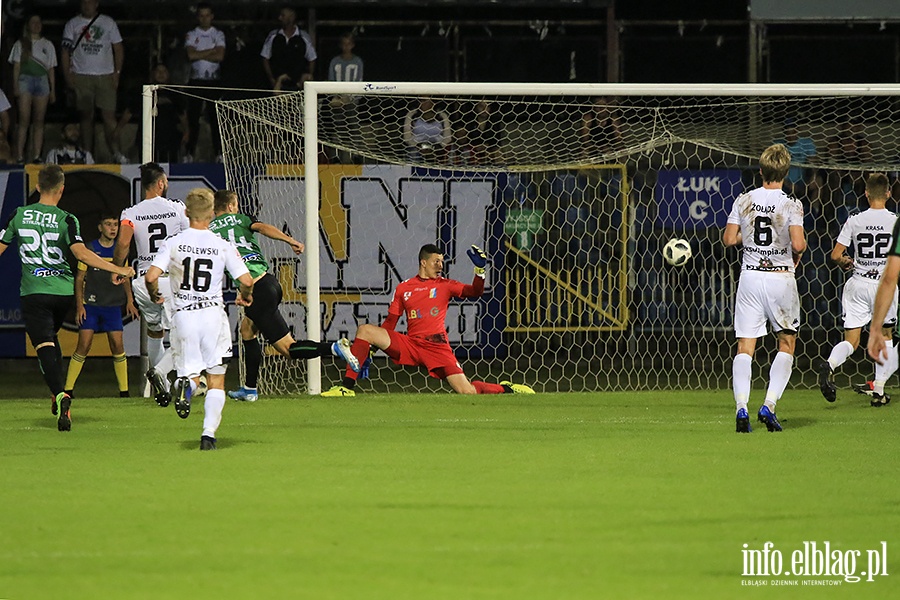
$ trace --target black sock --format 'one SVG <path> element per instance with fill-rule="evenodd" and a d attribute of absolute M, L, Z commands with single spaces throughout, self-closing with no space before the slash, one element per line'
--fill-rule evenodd
<path fill-rule="evenodd" d="M 261 346 L 257 338 L 243 341 L 245 372 L 245 381 L 244 386 L 250 388 L 256 388 L 262 357 Z"/>
<path fill-rule="evenodd" d="M 342 382 L 342 386 L 348 389 L 353 389 L 358 381 L 356 379 L 345 376 Z"/>
<path fill-rule="evenodd" d="M 311 340 L 303 340 L 296 342 L 288 348 L 291 359 L 310 359 L 318 357 L 325 357 L 332 356 L 332 342 L 318 342 Z"/>
<path fill-rule="evenodd" d="M 54 397 L 63 392 L 64 388 L 62 366 L 62 362 L 59 358 L 59 349 L 55 346 L 43 346 L 36 350 L 41 370 L 45 381 Z"/>

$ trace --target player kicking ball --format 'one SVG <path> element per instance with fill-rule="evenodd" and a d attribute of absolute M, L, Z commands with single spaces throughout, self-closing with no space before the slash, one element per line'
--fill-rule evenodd
<path fill-rule="evenodd" d="M 227 392 L 230 398 L 253 403 L 258 399 L 257 381 L 262 359 L 262 348 L 256 336 L 261 333 L 274 349 L 287 358 L 300 359 L 333 356 L 344 358 L 355 370 L 359 370 L 359 365 L 351 353 L 348 340 L 342 339 L 332 344 L 308 340 L 297 342 L 290 333 L 290 329 L 279 310 L 283 292 L 279 279 L 268 271 L 269 265 L 258 244 L 256 234 L 287 243 L 297 256 L 304 251 L 304 244 L 271 225 L 239 213 L 238 195 L 232 190 L 220 190 L 215 193 L 215 217 L 209 225 L 210 230 L 236 246 L 253 279 L 254 285 L 254 303 L 245 309 L 240 328 L 244 353 L 245 379 L 240 389 Z"/>
<path fill-rule="evenodd" d="M 231 331 L 222 295 L 225 270 L 239 283 L 238 306 L 252 306 L 253 279 L 234 245 L 208 230 L 208 226 L 213 217 L 213 193 L 206 189 L 199 188 L 191 191 L 185 200 L 186 212 L 190 222 L 189 228 L 162 242 L 159 250 L 145 276 L 147 291 L 159 304 L 164 301 L 159 290 L 159 277 L 165 272 L 169 273 L 174 313 L 171 337 L 178 378 L 173 385 L 172 394 L 176 412 L 182 418 L 187 418 L 191 409 L 191 396 L 199 385 L 201 371 L 205 370 L 208 388 L 205 396 L 203 429 L 200 444 L 200 450 L 216 450 L 216 433 L 221 421 L 225 398 L 224 385 L 227 359 L 231 354 Z"/>
<path fill-rule="evenodd" d="M 468 380 L 447 339 L 445 320 L 450 298 L 478 298 L 484 291 L 487 257 L 483 250 L 473 245 L 467 253 L 476 268 L 473 283 L 467 285 L 455 280 L 443 278 L 444 253 L 436 245 L 428 244 L 419 249 L 418 274 L 397 286 L 387 317 L 381 326 L 363 324 L 358 329 L 350 350 L 363 368 L 355 369 L 349 364 L 342 384 L 322 393 L 322 396 L 354 396 L 356 383 L 365 369 L 371 345 L 385 352 L 397 365 L 425 367 L 430 376 L 447 381 L 454 391 L 461 394 L 535 393 L 531 387 L 506 381 L 499 384 Z M 400 318 L 405 314 L 407 319 L 407 334 L 400 333 L 394 330 Z"/>

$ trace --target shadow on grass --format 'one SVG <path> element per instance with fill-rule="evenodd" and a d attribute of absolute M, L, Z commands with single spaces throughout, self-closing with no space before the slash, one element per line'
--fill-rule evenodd
<path fill-rule="evenodd" d="M 217 439 L 216 444 L 218 450 L 229 449 L 245 443 L 242 441 L 231 439 Z M 199 435 L 196 440 L 184 441 L 180 442 L 181 450 L 199 451 L 200 440 Z"/>
<path fill-rule="evenodd" d="M 792 418 L 785 418 L 779 419 L 785 429 L 795 429 L 815 425 L 817 421 L 816 419 L 805 417 L 794 417 Z M 765 424 L 759 423 L 760 427 L 765 431 Z"/>

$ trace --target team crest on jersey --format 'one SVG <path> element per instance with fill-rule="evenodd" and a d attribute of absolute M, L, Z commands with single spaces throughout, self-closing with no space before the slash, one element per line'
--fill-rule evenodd
<path fill-rule="evenodd" d="M 437 294 L 437 292 L 436 288 L 431 288 L 429 292 L 429 298 L 436 298 Z"/>
<path fill-rule="evenodd" d="M 56 269 L 52 269 L 44 267 L 39 267 L 32 270 L 32 275 L 36 277 L 46 278 L 51 277 L 57 277 L 63 275 L 62 271 Z"/>
<path fill-rule="evenodd" d="M 404 301 L 408 301 L 411 296 L 411 292 L 407 292 L 404 292 L 403 297 Z"/>

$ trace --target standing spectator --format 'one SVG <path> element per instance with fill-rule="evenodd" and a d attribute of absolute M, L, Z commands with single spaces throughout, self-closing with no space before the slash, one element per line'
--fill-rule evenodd
<path fill-rule="evenodd" d="M 437 110 L 433 98 L 423 97 L 419 100 L 419 106 L 410 110 L 405 117 L 403 129 L 404 141 L 407 147 L 408 159 L 415 162 L 441 160 L 445 158 L 447 147 L 451 140 L 450 118 L 446 112 Z"/>
<path fill-rule="evenodd" d="M 135 320 L 140 316 L 134 304 L 130 281 L 126 279 L 121 285 L 115 285 L 107 272 L 79 261 L 76 274 L 74 291 L 76 306 L 76 319 L 79 326 L 78 342 L 70 361 L 66 378 L 65 391 L 71 398 L 75 398 L 73 390 L 91 348 L 95 332 L 106 332 L 113 361 L 120 397 L 128 397 L 128 370 L 123 338 L 123 326 L 122 307 L 125 306 L 128 315 Z M 89 249 L 107 262 L 112 263 L 115 242 L 119 227 L 118 215 L 104 215 L 98 224 L 100 237 L 87 245 Z"/>
<path fill-rule="evenodd" d="M 225 56 L 226 43 L 224 33 L 211 25 L 215 15 L 209 3 L 200 1 L 197 6 L 197 13 L 198 26 L 186 34 L 185 46 L 191 65 L 191 73 L 188 85 L 198 87 L 216 87 L 221 77 L 221 64 Z M 199 123 L 201 114 L 206 107 L 206 116 L 209 123 L 214 154 L 221 161 L 221 140 L 213 100 L 219 97 L 213 93 L 203 93 L 198 91 L 206 100 L 193 96 L 189 97 L 187 107 L 189 134 L 184 162 L 193 162 L 199 135 Z"/>
<path fill-rule="evenodd" d="M 791 155 L 791 167 L 785 181 L 785 191 L 797 198 L 801 198 L 806 195 L 807 185 L 807 169 L 799 165 L 806 164 L 812 159 L 816 157 L 816 145 L 811 137 L 801 137 L 796 122 L 793 118 L 788 118 L 784 124 L 783 137 L 774 142 L 784 144 L 787 148 Z"/>
<path fill-rule="evenodd" d="M 127 159 L 121 152 L 115 135 L 116 125 L 116 96 L 120 81 L 120 76 L 124 61 L 123 41 L 115 21 L 111 18 L 98 12 L 99 0 L 81 0 L 81 14 L 68 21 L 64 28 L 61 57 L 61 65 L 68 88 L 74 89 L 86 148 L 89 152 L 94 150 L 94 108 L 100 108 L 107 144 L 115 162 L 126 163 Z"/>
<path fill-rule="evenodd" d="M 0 130 L 1 128 L 0 137 L 5 141 L 7 141 L 10 127 L 10 121 L 9 110 L 11 109 L 11 105 L 5 93 L 0 88 Z"/>
<path fill-rule="evenodd" d="M 323 131 L 329 137 L 334 137 L 333 141 L 341 142 L 346 146 L 353 137 L 358 142 L 358 123 L 357 106 L 358 98 L 351 95 L 336 95 L 329 98 L 327 106 L 323 112 Z M 345 33 L 340 38 L 340 54 L 332 58 L 328 71 L 328 81 L 350 81 L 357 82 L 363 80 L 364 63 L 360 57 L 354 54 L 355 40 L 352 33 Z M 347 164 L 355 161 L 348 151 L 339 151 L 331 146 L 326 146 L 325 150 L 330 160 Z"/>
<path fill-rule="evenodd" d="M 587 111 L 582 115 L 581 134 L 582 151 L 586 158 L 600 156 L 614 149 L 620 149 L 623 145 L 620 119 L 615 110 L 616 99 L 611 97 L 596 97 Z"/>
<path fill-rule="evenodd" d="M 94 164 L 94 159 L 91 153 L 83 149 L 80 143 L 81 131 L 80 124 L 76 123 L 69 123 L 63 127 L 62 134 L 63 139 L 60 146 L 49 151 L 46 158 L 47 164 Z"/>
<path fill-rule="evenodd" d="M 260 54 L 263 59 L 263 69 L 273 89 L 281 76 L 286 75 L 287 81 L 282 83 L 281 89 L 302 89 L 303 82 L 312 79 L 317 55 L 311 38 L 308 33 L 297 26 L 297 16 L 296 9 L 290 6 L 282 6 L 278 19 L 282 27 L 271 31 L 265 41 Z"/>
<path fill-rule="evenodd" d="M 16 141 L 16 152 L 17 162 L 24 163 L 25 150 L 30 124 L 33 116 L 34 131 L 32 147 L 32 162 L 41 162 L 44 137 L 44 123 L 48 104 L 55 102 L 55 68 L 57 64 L 57 56 L 53 43 L 41 36 L 42 28 L 42 21 L 39 15 L 32 15 L 24 25 L 22 38 L 14 43 L 8 60 L 13 66 L 13 76 L 14 94 L 18 99 L 19 120 Z"/>
<path fill-rule="evenodd" d="M 157 112 L 154 131 L 155 139 L 156 161 L 170 163 L 178 161 L 178 155 L 182 145 L 187 144 L 191 130 L 188 121 L 187 113 L 185 108 L 184 95 L 167 88 L 163 87 L 156 90 L 157 100 L 156 104 Z M 159 63 L 154 67 L 151 77 L 151 83 L 163 86 L 170 84 L 170 72 L 165 64 Z"/>

